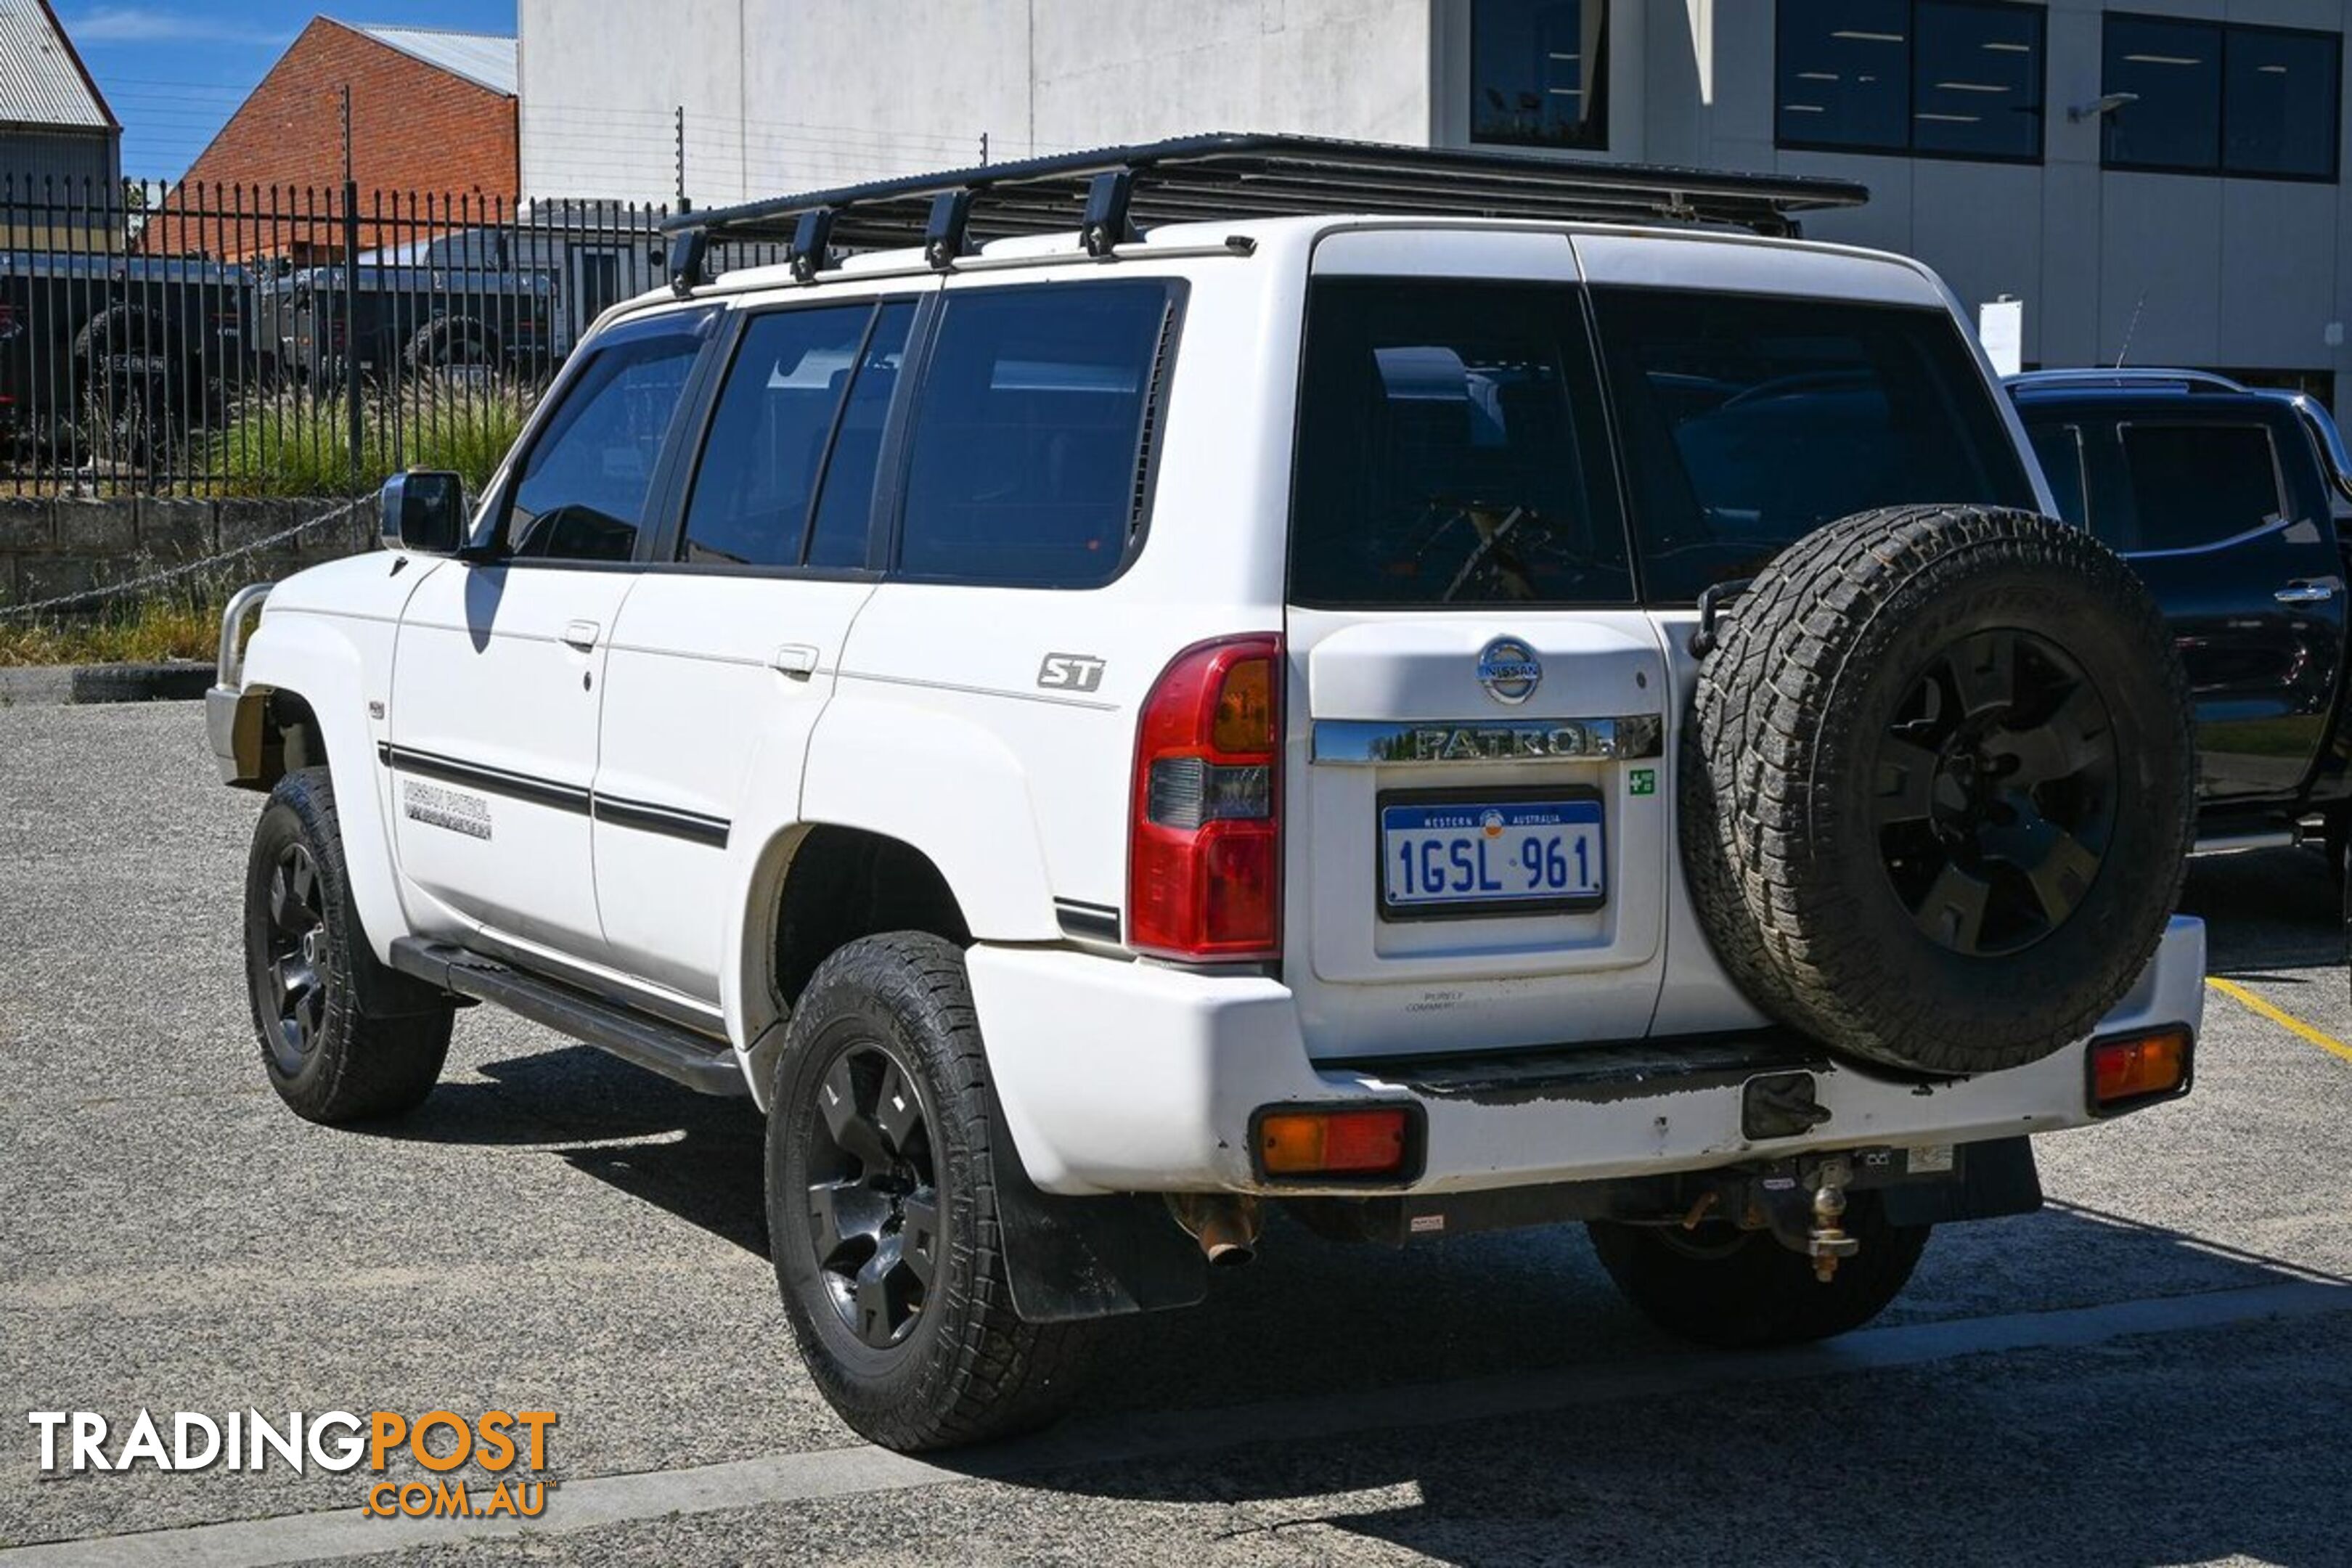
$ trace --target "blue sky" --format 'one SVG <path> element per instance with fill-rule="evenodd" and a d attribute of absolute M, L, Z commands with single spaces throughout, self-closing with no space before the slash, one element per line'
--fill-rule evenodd
<path fill-rule="evenodd" d="M 166 180 L 179 175 L 319 8 L 312 0 L 148 0 L 143 3 L 109 3 L 105 0 L 55 0 L 58 16 L 123 126 L 122 161 L 125 176 Z M 511 35 L 515 27 L 515 0 L 356 0 L 351 8 L 325 12 L 345 22 L 436 26 Z"/>

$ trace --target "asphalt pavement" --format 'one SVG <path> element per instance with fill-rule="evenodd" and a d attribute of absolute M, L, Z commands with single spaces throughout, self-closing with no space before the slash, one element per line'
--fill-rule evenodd
<path fill-rule="evenodd" d="M 296 1121 L 266 1087 L 247 1017 L 236 940 L 242 866 L 258 797 L 215 784 L 196 706 L 0 709 L 0 1562 L 564 1561 L 1144 1563 L 2352 1563 L 2352 1018 L 2329 879 L 2318 856 L 2281 850 L 2200 862 L 2186 903 L 2211 921 L 2212 974 L 2194 1096 L 2113 1125 L 2041 1141 L 2046 1212 L 1939 1232 L 1910 1289 L 1875 1327 L 1828 1345 L 1756 1358 L 1697 1355 L 1656 1334 L 1616 1299 L 1576 1229 L 1462 1238 L 1409 1253 L 1328 1245 L 1286 1224 L 1197 1311 L 1118 1324 L 1083 1417 L 1028 1442 L 922 1463 L 866 1447 L 829 1413 L 793 1354 L 764 1254 L 757 1117 L 747 1102 L 707 1100 L 487 1008 L 461 1016 L 447 1077 L 421 1113 L 381 1131 L 326 1131 Z M 546 1512 L 529 1525 L 362 1519 L 365 1475 L 290 1470 L 42 1474 L 30 1410 L 102 1411 L 126 1421 L 138 1411 L 555 1410 Z"/>

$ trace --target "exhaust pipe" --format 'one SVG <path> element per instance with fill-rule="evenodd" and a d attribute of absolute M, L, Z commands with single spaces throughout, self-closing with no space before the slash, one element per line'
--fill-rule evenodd
<path fill-rule="evenodd" d="M 1218 1268 L 1235 1267 L 1248 1262 L 1255 1257 L 1262 1216 L 1257 1200 L 1253 1196 L 1214 1194 L 1171 1194 L 1166 1199 L 1176 1222 L 1198 1242 L 1210 1266 Z"/>

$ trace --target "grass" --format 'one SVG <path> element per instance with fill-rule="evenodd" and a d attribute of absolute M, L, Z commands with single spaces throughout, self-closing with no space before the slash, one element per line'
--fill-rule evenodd
<path fill-rule="evenodd" d="M 106 606 L 93 614 L 16 621 L 0 620 L 0 667 L 115 663 L 158 663 L 175 658 L 212 659 L 216 654 L 221 606 L 210 595 L 194 593 L 181 595 L 160 595 Z"/>
<path fill-rule="evenodd" d="M 470 489 L 478 491 L 520 433 L 537 395 L 529 388 L 503 382 L 470 387 L 422 380 L 362 395 L 358 488 L 362 494 L 405 468 L 456 470 Z M 251 496 L 315 496 L 350 493 L 354 484 L 346 399 L 340 395 L 318 397 L 289 393 L 247 400 L 225 426 L 206 435 L 198 468 L 224 478 L 219 493 Z"/>

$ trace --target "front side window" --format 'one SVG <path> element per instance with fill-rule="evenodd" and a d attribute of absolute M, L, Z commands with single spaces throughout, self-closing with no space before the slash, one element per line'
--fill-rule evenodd
<path fill-rule="evenodd" d="M 1100 584 L 1118 574 L 1145 521 L 1150 447 L 1177 300 L 1169 283 L 1138 282 L 1045 284 L 950 293 L 946 299 L 911 414 L 897 568 L 903 576 L 1063 588 Z"/>
<path fill-rule="evenodd" d="M 1989 0 L 1780 0 L 1775 82 L 1777 139 L 1780 146 L 2006 161 L 2038 161 L 2042 154 L 2045 13 L 2042 7 Z"/>
<path fill-rule="evenodd" d="M 1753 575 L 1780 551 L 1819 526 L 1867 509 L 1906 503 L 1987 503 L 2035 509 L 2034 492 L 1994 401 L 1954 321 L 1942 310 L 1619 287 L 1593 291 L 1604 356 L 1619 411 L 1635 510 L 1633 532 L 1645 599 L 1686 604 L 1709 584 Z"/>
<path fill-rule="evenodd" d="M 1607 148 L 1607 0 L 1473 0 L 1470 135 L 1474 142 L 1594 150 Z"/>
<path fill-rule="evenodd" d="M 2124 100 L 2105 114 L 2102 163 L 2108 168 L 2333 181 L 2337 167 L 2340 37 L 2333 34 L 2111 13 L 2105 20 L 2103 93 Z"/>
<path fill-rule="evenodd" d="M 640 336 L 623 327 L 593 349 L 545 426 L 536 435 L 511 492 L 502 533 L 509 554 L 518 558 L 611 563 L 629 561 L 644 526 L 653 477 L 677 417 L 688 377 L 705 340 L 694 323 L 667 321 L 648 324 Z"/>
<path fill-rule="evenodd" d="M 1614 505 L 1597 384 L 1573 289 L 1552 286 L 1329 280 L 1317 283 L 1310 300 L 1301 397 L 1290 559 L 1291 600 L 1303 605 L 1432 608 L 1496 602 L 1549 605 L 1630 603 L 1633 595 L 1621 518 Z"/>
<path fill-rule="evenodd" d="M 2120 430 L 2129 514 L 2107 542 L 2122 552 L 2197 550 L 2258 530 L 2276 521 L 2283 514 L 2279 476 L 2270 431 L 2258 425 L 2206 425 L 2168 422 L 2128 424 Z"/>

